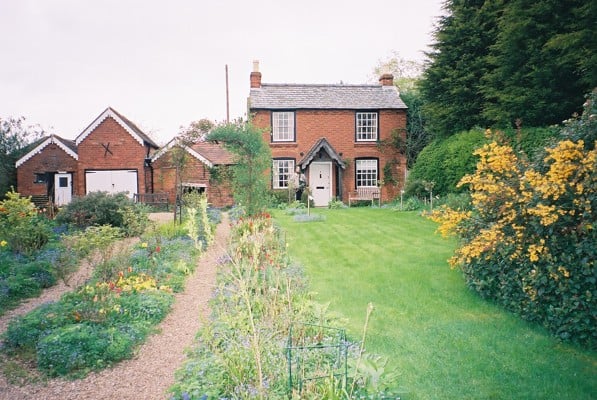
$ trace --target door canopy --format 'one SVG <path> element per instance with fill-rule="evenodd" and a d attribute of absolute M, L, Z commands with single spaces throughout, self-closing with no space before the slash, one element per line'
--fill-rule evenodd
<path fill-rule="evenodd" d="M 333 161 L 344 170 L 346 167 L 340 156 L 327 140 L 326 138 L 320 138 L 311 148 L 304 157 L 300 160 L 298 164 L 301 168 L 301 169 L 305 169 L 311 162 L 318 159 L 322 152 L 326 152 L 329 158 Z"/>

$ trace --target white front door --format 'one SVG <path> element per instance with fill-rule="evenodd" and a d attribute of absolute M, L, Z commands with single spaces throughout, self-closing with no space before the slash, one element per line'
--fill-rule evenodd
<path fill-rule="evenodd" d="M 309 167 L 309 185 L 315 206 L 327 206 L 332 196 L 332 162 L 312 162 Z"/>
<path fill-rule="evenodd" d="M 55 173 L 54 192 L 54 202 L 56 206 L 61 206 L 70 203 L 72 198 L 72 175 L 69 173 Z"/>

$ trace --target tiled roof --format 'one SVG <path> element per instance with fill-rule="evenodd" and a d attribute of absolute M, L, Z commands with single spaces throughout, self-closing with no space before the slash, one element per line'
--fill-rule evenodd
<path fill-rule="evenodd" d="M 160 147 L 147 135 L 131 121 L 127 118 L 113 109 L 114 108 L 108 107 L 117 115 L 134 131 L 146 142 L 152 147 L 156 148 L 156 149 Z"/>
<path fill-rule="evenodd" d="M 199 142 L 191 146 L 192 149 L 203 156 L 210 161 L 215 165 L 230 165 L 235 163 L 233 155 L 220 144 L 218 144 L 207 142 Z"/>
<path fill-rule="evenodd" d="M 39 153 L 46 147 L 50 144 L 56 144 L 65 152 L 76 160 L 78 160 L 77 147 L 74 141 L 65 139 L 53 134 L 42 138 L 31 145 L 32 150 L 28 152 L 22 157 L 17 161 L 15 165 L 17 168 L 34 156 Z"/>
<path fill-rule="evenodd" d="M 338 84 L 334 85 L 284 84 L 262 84 L 260 88 L 251 88 L 250 93 L 250 109 L 406 109 L 407 107 L 400 97 L 397 89 L 393 86 L 371 85 L 350 85 Z"/>
<path fill-rule="evenodd" d="M 342 169 L 346 169 L 346 164 L 342 160 L 338 153 L 336 151 L 331 145 L 326 138 L 320 138 L 311 148 L 304 157 L 300 160 L 298 164 L 303 168 L 310 164 L 310 163 L 315 157 L 317 153 L 321 150 L 325 150 L 329 157 L 337 163 Z"/>
<path fill-rule="evenodd" d="M 217 165 L 230 165 L 235 163 L 233 155 L 229 152 L 220 144 L 205 142 L 201 142 L 188 146 L 182 145 L 178 138 L 174 138 L 151 156 L 152 162 L 154 162 L 168 152 L 173 146 L 182 146 L 189 154 L 210 167 Z"/>

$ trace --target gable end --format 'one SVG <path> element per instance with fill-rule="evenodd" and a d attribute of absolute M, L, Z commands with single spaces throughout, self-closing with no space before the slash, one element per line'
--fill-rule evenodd
<path fill-rule="evenodd" d="M 15 167 L 17 168 L 30 159 L 41 152 L 44 148 L 51 144 L 55 144 L 70 156 L 77 160 L 79 159 L 77 153 L 63 143 L 59 138 L 54 135 L 51 135 L 44 141 L 39 145 L 22 157 L 15 163 Z"/>

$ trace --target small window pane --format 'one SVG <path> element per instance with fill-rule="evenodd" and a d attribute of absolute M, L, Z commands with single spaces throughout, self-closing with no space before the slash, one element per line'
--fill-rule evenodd
<path fill-rule="evenodd" d="M 361 160 L 356 160 L 356 187 L 377 187 L 378 178 L 377 163 L 377 159 L 363 159 Z"/>
<path fill-rule="evenodd" d="M 47 181 L 46 174 L 44 173 L 35 173 L 34 178 L 34 183 L 46 183 Z"/>
<path fill-rule="evenodd" d="M 272 141 L 294 141 L 294 112 L 272 112 Z"/>
<path fill-rule="evenodd" d="M 378 126 L 377 122 L 378 114 L 375 112 L 356 112 L 356 137 L 357 141 L 377 141 L 377 134 Z"/>
<path fill-rule="evenodd" d="M 68 187 L 68 178 L 66 177 L 60 177 L 59 180 L 59 187 L 63 188 Z"/>
<path fill-rule="evenodd" d="M 287 188 L 293 172 L 294 170 L 294 160 L 273 160 L 273 165 L 272 169 L 273 175 L 273 188 L 278 189 Z"/>

